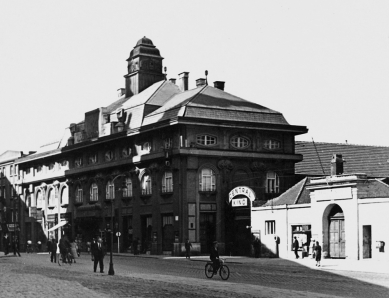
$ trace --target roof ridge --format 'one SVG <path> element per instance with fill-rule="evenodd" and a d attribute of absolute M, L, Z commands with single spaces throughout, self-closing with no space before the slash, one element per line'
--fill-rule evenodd
<path fill-rule="evenodd" d="M 324 142 L 320 142 L 314 141 L 315 144 L 323 144 L 338 145 L 349 146 L 374 147 L 385 148 L 389 148 L 389 146 L 379 145 L 368 145 L 362 144 L 344 143 L 338 143 Z M 297 141 L 296 139 L 295 143 L 314 143 L 311 141 Z"/>

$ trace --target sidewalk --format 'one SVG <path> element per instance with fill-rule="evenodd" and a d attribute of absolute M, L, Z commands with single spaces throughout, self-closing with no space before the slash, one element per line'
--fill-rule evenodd
<path fill-rule="evenodd" d="M 310 258 L 298 259 L 267 259 L 259 258 L 259 259 L 247 257 L 233 256 L 221 256 L 221 258 L 226 258 L 228 263 L 249 263 L 252 265 L 259 264 L 265 261 L 273 261 L 280 264 L 284 263 L 286 267 L 292 265 L 291 263 L 298 265 L 307 267 L 311 269 L 322 270 L 331 270 L 352 271 L 363 272 L 382 273 L 389 274 L 389 261 L 385 260 L 375 260 L 367 259 L 359 260 L 337 259 L 322 259 L 320 268 L 315 266 L 316 263 L 314 259 Z M 143 258 L 166 259 L 181 259 L 185 260 L 185 257 L 179 257 L 164 255 L 149 255 L 145 254 L 135 255 L 128 253 L 113 253 L 113 256 L 136 257 Z M 198 261 L 205 262 L 209 261 L 209 256 L 192 256 L 190 261 Z"/>

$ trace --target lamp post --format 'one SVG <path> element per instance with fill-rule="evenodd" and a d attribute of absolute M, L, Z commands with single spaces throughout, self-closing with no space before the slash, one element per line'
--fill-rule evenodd
<path fill-rule="evenodd" d="M 120 174 L 113 178 L 112 182 L 114 190 L 113 188 L 113 190 L 111 202 L 111 238 L 110 257 L 110 261 L 108 275 L 114 275 L 114 270 L 112 257 L 113 255 L 113 218 L 114 208 L 115 192 L 114 181 L 119 177 L 125 176 L 124 174 Z"/>

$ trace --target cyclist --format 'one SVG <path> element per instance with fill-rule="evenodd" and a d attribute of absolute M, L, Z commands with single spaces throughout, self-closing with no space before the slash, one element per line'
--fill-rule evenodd
<path fill-rule="evenodd" d="M 218 242 L 216 241 L 214 241 L 211 250 L 210 254 L 210 258 L 213 263 L 213 273 L 216 274 L 220 266 L 220 262 L 218 250 Z"/>

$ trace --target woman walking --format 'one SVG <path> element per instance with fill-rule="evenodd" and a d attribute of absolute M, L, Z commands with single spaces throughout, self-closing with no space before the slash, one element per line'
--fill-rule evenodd
<path fill-rule="evenodd" d="M 320 246 L 318 241 L 316 241 L 316 244 L 314 248 L 316 264 L 316 266 L 320 267 L 321 255 L 322 250 L 321 246 Z"/>

